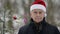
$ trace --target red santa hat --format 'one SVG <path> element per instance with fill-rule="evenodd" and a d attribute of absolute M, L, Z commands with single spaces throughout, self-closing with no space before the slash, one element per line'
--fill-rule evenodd
<path fill-rule="evenodd" d="M 44 1 L 42 0 L 35 0 L 35 3 L 34 1 L 31 7 L 30 5 L 30 12 L 35 9 L 40 9 L 44 11 L 45 13 L 46 11 L 46 5 Z M 45 15 L 46 17 L 46 14 Z"/>

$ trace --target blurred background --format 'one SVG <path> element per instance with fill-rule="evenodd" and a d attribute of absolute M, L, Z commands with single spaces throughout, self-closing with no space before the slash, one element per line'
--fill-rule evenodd
<path fill-rule="evenodd" d="M 28 22 L 30 17 L 29 18 L 29 13 L 30 9 L 29 11 L 30 6 L 32 3 L 33 2 L 36 0 L 0 0 L 0 34 L 17 34 L 19 30 L 19 28 L 25 25 L 25 24 L 29 24 L 26 22 Z M 46 21 L 50 24 L 54 25 L 55 27 L 56 25 L 60 32 L 60 0 L 43 0 L 46 2 L 47 8 L 47 12 Z"/>

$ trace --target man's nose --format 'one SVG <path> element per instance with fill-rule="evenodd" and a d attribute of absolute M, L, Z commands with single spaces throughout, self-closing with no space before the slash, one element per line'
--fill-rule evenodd
<path fill-rule="evenodd" d="M 39 12 L 38 14 L 37 12 L 37 16 L 40 16 Z"/>

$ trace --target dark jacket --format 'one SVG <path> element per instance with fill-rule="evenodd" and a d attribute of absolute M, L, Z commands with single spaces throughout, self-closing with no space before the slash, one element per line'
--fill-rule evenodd
<path fill-rule="evenodd" d="M 59 34 L 59 32 L 57 28 L 56 27 L 49 24 L 45 21 L 45 19 L 43 19 L 43 21 L 40 22 L 40 24 L 35 25 L 34 21 L 31 19 L 30 22 L 31 23 L 20 28 L 19 32 L 17 33 L 20 34 Z"/>

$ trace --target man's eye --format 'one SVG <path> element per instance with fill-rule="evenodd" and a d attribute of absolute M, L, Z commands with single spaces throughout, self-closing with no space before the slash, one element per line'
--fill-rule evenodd
<path fill-rule="evenodd" d="M 36 13 L 38 12 L 33 12 Z"/>
<path fill-rule="evenodd" d="M 40 15 L 42 12 L 39 12 Z"/>

